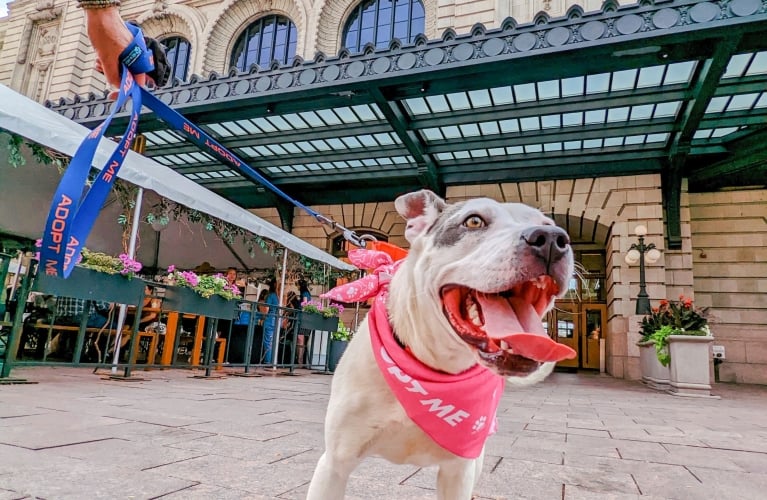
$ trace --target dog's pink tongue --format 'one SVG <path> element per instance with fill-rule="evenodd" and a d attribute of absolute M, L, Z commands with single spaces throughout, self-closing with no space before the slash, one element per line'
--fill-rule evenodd
<path fill-rule="evenodd" d="M 551 339 L 545 332 L 540 318 L 532 305 L 522 299 L 514 297 L 508 300 L 499 296 L 489 296 L 479 295 L 478 300 L 482 309 L 484 324 L 484 330 L 490 338 L 504 341 L 512 348 L 513 353 L 538 362 L 556 362 L 576 357 L 576 352 L 572 349 Z"/>

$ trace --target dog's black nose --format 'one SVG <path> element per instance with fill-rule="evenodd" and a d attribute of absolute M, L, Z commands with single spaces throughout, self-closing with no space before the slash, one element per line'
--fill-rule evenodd
<path fill-rule="evenodd" d="M 562 229 L 556 226 L 548 225 L 546 226 L 536 226 L 528 229 L 522 232 L 522 237 L 530 247 L 534 254 L 540 256 L 543 260 L 549 264 L 556 262 L 560 259 L 568 252 L 570 241 L 568 234 Z"/>

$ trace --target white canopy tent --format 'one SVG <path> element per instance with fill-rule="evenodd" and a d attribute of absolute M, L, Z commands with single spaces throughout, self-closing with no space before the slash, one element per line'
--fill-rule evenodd
<path fill-rule="evenodd" d="M 278 243 L 288 249 L 341 270 L 352 270 L 357 269 L 270 223 L 151 159 L 130 151 L 119 173 L 119 177 L 138 186 L 151 190 L 168 199 L 218 218 Z M 86 128 L 48 109 L 5 86 L 0 84 L 0 128 L 13 132 L 33 141 L 72 156 L 83 139 L 90 131 Z M 116 146 L 110 139 L 102 139 L 94 158 L 94 167 L 101 169 Z"/>

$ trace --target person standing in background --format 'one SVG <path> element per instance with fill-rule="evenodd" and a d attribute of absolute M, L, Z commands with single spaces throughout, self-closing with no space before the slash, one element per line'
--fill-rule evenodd
<path fill-rule="evenodd" d="M 230 285 L 234 285 L 236 284 L 237 274 L 237 269 L 233 267 L 228 267 L 226 272 L 224 276 L 229 284 Z"/>
<path fill-rule="evenodd" d="M 301 329 L 297 335 L 296 356 L 296 362 L 299 364 L 304 364 L 307 362 L 306 357 L 306 347 L 309 343 L 309 337 L 312 331 Z M 312 296 L 308 286 L 308 282 L 301 278 L 297 283 L 299 290 L 300 300 L 300 304 L 308 303 L 312 300 Z"/>
<path fill-rule="evenodd" d="M 308 302 L 312 300 L 312 296 L 308 286 L 308 282 L 303 279 L 297 281 L 297 285 L 299 289 L 300 301 L 301 304 Z"/>
<path fill-rule="evenodd" d="M 273 362 L 273 344 L 274 334 L 277 328 L 279 317 L 280 319 L 279 306 L 280 287 L 277 280 L 273 278 L 268 282 L 269 288 L 269 293 L 266 300 L 268 307 L 268 311 L 264 322 L 263 343 L 263 362 L 268 364 Z"/>

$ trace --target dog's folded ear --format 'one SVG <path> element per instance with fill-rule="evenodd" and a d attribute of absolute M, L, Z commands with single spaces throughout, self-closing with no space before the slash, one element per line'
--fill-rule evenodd
<path fill-rule="evenodd" d="M 444 200 L 430 190 L 421 190 L 416 192 L 406 194 L 399 197 L 395 200 L 395 207 L 398 213 L 408 221 L 405 233 L 405 238 L 412 244 L 414 239 L 424 231 L 430 227 L 440 214 L 447 206 Z"/>

